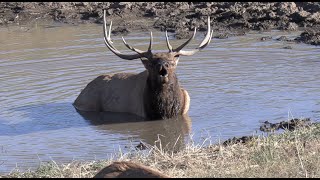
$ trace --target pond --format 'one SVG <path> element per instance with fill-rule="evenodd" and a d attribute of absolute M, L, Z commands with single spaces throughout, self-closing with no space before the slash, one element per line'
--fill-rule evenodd
<path fill-rule="evenodd" d="M 138 145 L 140 141 L 152 144 L 156 142 L 182 147 L 191 139 L 196 143 L 201 143 L 208 137 L 214 142 L 224 141 L 229 138 L 259 133 L 259 127 L 264 121 L 277 122 L 293 118 L 308 117 L 316 121 L 320 116 L 320 70 L 319 47 L 310 45 L 285 42 L 274 40 L 283 35 L 294 38 L 301 32 L 287 32 L 273 31 L 260 33 L 251 32 L 244 36 L 231 37 L 227 39 L 213 39 L 208 47 L 194 55 L 180 58 L 177 73 L 181 85 L 189 92 L 191 103 L 188 116 L 169 120 L 147 121 L 129 114 L 107 113 L 98 114 L 94 113 L 80 114 L 71 105 L 82 89 L 92 80 L 102 74 L 122 72 L 142 72 L 144 68 L 140 60 L 127 61 L 119 58 L 110 52 L 104 44 L 101 25 L 89 24 L 91 25 L 66 26 L 4 27 L 0 28 L 0 108 L 0 173 L 6 173 L 17 167 L 22 170 L 35 168 L 42 162 L 53 160 L 58 163 L 67 163 L 74 160 L 96 160 L 108 158 L 114 153 L 128 150 Z M 127 42 L 140 49 L 147 49 L 149 41 L 149 32 L 131 32 L 126 38 Z M 154 32 L 154 49 L 167 51 L 164 32 Z M 132 53 L 121 43 L 121 36 L 112 36 L 116 47 L 126 53 Z M 195 39 L 185 49 L 196 48 L 204 36 L 203 32 L 198 32 Z M 172 45 L 176 47 L 187 40 L 177 40 L 169 33 Z M 272 36 L 273 40 L 259 41 L 263 36 Z"/>

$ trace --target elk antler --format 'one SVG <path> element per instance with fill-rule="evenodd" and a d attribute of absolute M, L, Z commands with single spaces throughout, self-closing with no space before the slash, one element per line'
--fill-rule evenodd
<path fill-rule="evenodd" d="M 170 45 L 167 34 L 167 30 L 166 33 L 166 40 L 169 51 L 170 52 L 176 52 L 178 56 L 179 55 L 184 55 L 188 56 L 192 55 L 206 47 L 210 42 L 212 37 L 213 31 L 213 29 L 211 32 L 210 23 L 210 16 L 208 16 L 207 25 L 208 23 L 207 32 L 207 33 L 204 39 L 195 50 L 185 51 L 182 50 L 182 48 L 184 48 L 195 36 L 196 32 L 196 28 L 195 27 L 194 32 L 191 38 L 190 38 L 184 43 L 177 48 L 173 50 L 171 45 Z"/>
<path fill-rule="evenodd" d="M 133 51 L 137 53 L 138 54 L 124 54 L 117 50 L 112 44 L 111 37 L 110 39 L 111 34 L 112 20 L 109 27 L 109 29 L 107 32 L 106 21 L 106 10 L 104 10 L 104 23 L 103 27 L 104 35 L 104 41 L 106 45 L 110 50 L 112 52 L 119 57 L 123 59 L 130 60 L 131 60 L 144 57 L 148 58 L 148 57 L 152 56 L 152 51 L 151 53 L 153 39 L 152 32 L 150 32 L 150 43 L 147 51 L 143 51 L 133 47 L 128 44 L 122 36 L 122 40 L 126 47 Z M 208 23 L 207 33 L 204 39 L 195 50 L 191 50 L 187 51 L 181 50 L 188 44 L 189 44 L 192 39 L 194 39 L 196 32 L 196 27 L 192 36 L 184 43 L 177 48 L 173 49 L 169 42 L 168 36 L 166 30 L 166 40 L 169 51 L 169 52 L 173 52 L 177 54 L 178 55 L 183 55 L 190 56 L 201 50 L 207 46 L 210 42 L 212 37 L 213 31 L 213 29 L 211 32 L 210 23 L 210 16 L 208 16 L 207 24 Z"/>
<path fill-rule="evenodd" d="M 106 10 L 104 10 L 104 24 L 103 28 L 104 34 L 104 41 L 109 50 L 122 59 L 131 60 L 143 57 L 147 57 L 150 55 L 152 46 L 152 41 L 153 37 L 152 36 L 152 31 L 150 34 L 150 42 L 149 46 L 148 51 L 144 51 L 134 48 L 126 43 L 123 37 L 122 38 L 123 41 L 126 46 L 127 47 L 131 50 L 136 52 L 138 54 L 124 54 L 117 50 L 112 44 L 111 37 L 110 39 L 111 32 L 112 20 L 109 27 L 109 31 L 107 31 L 106 22 Z"/>

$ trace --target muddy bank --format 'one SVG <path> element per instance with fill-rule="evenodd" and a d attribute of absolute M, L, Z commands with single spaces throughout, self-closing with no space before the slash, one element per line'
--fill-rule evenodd
<path fill-rule="evenodd" d="M 300 128 L 307 128 L 313 126 L 311 125 L 316 125 L 320 123 L 318 122 L 311 121 L 311 119 L 309 118 L 301 118 L 303 119 L 294 118 L 294 119 L 283 121 L 282 121 L 278 123 L 272 123 L 268 121 L 263 122 L 263 123 L 260 127 L 260 131 L 265 132 L 274 132 L 280 130 L 280 129 L 284 130 L 293 131 Z M 241 143 L 245 144 L 249 143 L 253 140 L 258 138 L 258 136 L 256 136 L 250 135 L 252 136 L 248 136 L 236 137 L 230 138 L 223 142 L 222 144 L 226 146 L 229 145 Z"/>
<path fill-rule="evenodd" d="M 113 20 L 115 26 L 119 26 L 120 30 L 114 33 L 129 32 L 133 30 L 147 30 L 151 28 L 155 28 L 162 31 L 167 30 L 176 34 L 176 38 L 184 38 L 189 37 L 195 26 L 201 31 L 206 31 L 206 17 L 210 15 L 216 38 L 226 38 L 236 35 L 244 35 L 249 30 L 265 31 L 275 29 L 290 31 L 312 29 L 301 34 L 295 41 L 316 45 L 320 44 L 320 2 L 273 2 L 269 3 L 261 2 L 0 2 L 0 25 L 18 24 L 22 25 L 39 21 L 52 21 L 70 24 L 89 23 L 102 23 L 103 10 L 106 9 L 108 21 Z"/>
<path fill-rule="evenodd" d="M 269 132 L 276 131 L 280 129 L 292 131 L 298 128 L 310 126 L 312 123 L 310 119 L 310 118 L 301 119 L 295 118 L 288 121 L 282 121 L 278 123 L 270 123 L 269 121 L 265 121 L 260 127 L 260 130 L 264 132 Z"/>

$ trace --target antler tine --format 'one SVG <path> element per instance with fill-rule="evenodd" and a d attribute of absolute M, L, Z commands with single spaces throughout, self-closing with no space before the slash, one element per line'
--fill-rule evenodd
<path fill-rule="evenodd" d="M 202 46 L 200 46 L 194 50 L 184 51 L 185 50 L 180 50 L 178 53 L 178 55 L 182 55 L 189 56 L 193 55 L 198 52 L 202 49 L 206 47 L 210 42 L 212 37 L 213 31 L 213 29 L 210 34 L 210 38 L 209 41 Z"/>
<path fill-rule="evenodd" d="M 194 32 L 191 38 L 190 37 L 187 41 L 177 48 L 172 51 L 178 52 L 182 49 L 188 44 L 189 44 L 190 41 L 195 37 L 196 31 L 196 26 L 194 29 Z"/>
<path fill-rule="evenodd" d="M 145 57 L 145 53 L 139 54 L 123 54 L 115 48 L 112 44 L 110 36 L 111 34 L 111 30 L 112 22 L 110 23 L 109 32 L 106 31 L 106 10 L 104 10 L 104 24 L 103 28 L 104 34 L 104 41 L 106 45 L 109 49 L 112 52 L 119 57 L 123 59 L 130 60 L 137 59 L 143 57 Z M 132 46 L 128 46 L 130 47 Z M 130 49 L 132 48 L 128 48 Z"/>
<path fill-rule="evenodd" d="M 107 41 L 105 37 L 104 40 L 106 45 L 110 50 L 111 51 L 116 55 L 121 58 L 123 59 L 130 60 L 137 59 L 143 57 L 142 55 L 138 54 L 133 54 L 129 55 L 131 54 L 126 55 L 128 54 L 123 54 L 117 50 L 112 48 L 108 42 Z"/>
<path fill-rule="evenodd" d="M 148 52 L 151 52 L 152 48 L 153 38 L 152 31 L 150 31 L 150 44 L 149 45 Z"/>
<path fill-rule="evenodd" d="M 166 40 L 167 46 L 169 50 L 169 52 L 173 52 L 172 46 L 170 45 L 168 37 L 167 30 L 166 30 L 165 34 L 166 32 Z"/>
<path fill-rule="evenodd" d="M 122 36 L 123 43 L 127 46 L 126 47 L 133 51 L 138 52 L 136 53 L 142 54 L 146 52 L 147 51 L 143 51 L 135 48 L 126 43 L 126 42 Z"/>
<path fill-rule="evenodd" d="M 109 31 L 109 32 L 107 31 L 106 22 L 106 10 L 104 10 L 104 24 L 103 26 L 104 36 L 107 40 L 107 41 L 112 48 L 115 49 L 113 45 L 112 44 L 113 42 L 111 40 L 111 36 L 110 38 L 111 33 L 112 21 L 110 22 Z"/>
<path fill-rule="evenodd" d="M 199 48 L 201 49 L 207 45 L 211 40 L 210 36 L 211 38 L 212 34 L 212 31 L 210 34 L 211 29 L 210 24 L 210 16 L 208 16 L 208 23 L 207 21 L 208 25 L 208 28 L 207 33 L 204 40 L 200 43 Z"/>
<path fill-rule="evenodd" d="M 108 37 L 109 41 L 113 43 L 111 40 L 111 33 L 112 21 L 110 23 Z M 106 24 L 105 25 L 106 27 Z"/>
<path fill-rule="evenodd" d="M 207 19 L 208 24 L 207 33 L 204 39 L 195 50 L 187 51 L 180 50 L 176 52 L 180 55 L 184 55 L 188 56 L 192 55 L 206 47 L 210 42 L 212 38 L 213 30 L 211 32 L 210 21 L 210 16 L 208 16 L 208 21 Z"/>

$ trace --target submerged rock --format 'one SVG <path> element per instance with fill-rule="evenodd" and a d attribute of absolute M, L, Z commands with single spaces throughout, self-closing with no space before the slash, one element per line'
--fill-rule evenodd
<path fill-rule="evenodd" d="M 266 37 L 261 37 L 260 39 L 261 41 L 272 40 L 272 37 L 270 36 L 264 36 Z"/>
<path fill-rule="evenodd" d="M 142 142 L 140 142 L 135 148 L 139 150 L 144 150 L 148 148 L 147 145 Z"/>

